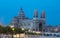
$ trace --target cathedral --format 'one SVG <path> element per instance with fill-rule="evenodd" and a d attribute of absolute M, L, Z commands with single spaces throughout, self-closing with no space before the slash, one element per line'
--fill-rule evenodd
<path fill-rule="evenodd" d="M 45 13 L 43 10 L 41 13 L 40 20 L 38 16 L 38 12 L 35 8 L 34 12 L 33 17 L 34 18 L 30 19 L 26 17 L 25 16 L 24 12 L 22 8 L 20 8 L 19 14 L 13 18 L 10 24 L 11 25 L 12 25 L 16 28 L 21 28 L 28 29 L 32 31 L 45 31 L 46 26 L 46 22 Z"/>

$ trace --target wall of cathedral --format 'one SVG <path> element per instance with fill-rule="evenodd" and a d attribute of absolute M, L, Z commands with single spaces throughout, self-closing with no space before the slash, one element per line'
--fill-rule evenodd
<path fill-rule="evenodd" d="M 33 31 L 33 30 L 36 31 L 40 31 L 45 30 L 45 25 L 46 27 L 45 23 L 46 25 L 45 18 L 45 13 L 43 11 L 39 20 L 38 18 L 38 11 L 36 10 L 34 10 L 34 14 L 33 19 L 28 19 L 30 18 L 26 19 L 23 9 L 21 7 L 19 14 L 15 17 L 14 18 L 11 23 L 12 25 L 13 23 L 14 27 L 19 28 L 29 29 Z"/>

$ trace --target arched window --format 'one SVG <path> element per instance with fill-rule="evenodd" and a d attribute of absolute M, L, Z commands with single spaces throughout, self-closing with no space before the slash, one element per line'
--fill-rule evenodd
<path fill-rule="evenodd" d="M 42 31 L 42 23 L 39 23 L 39 30 Z"/>

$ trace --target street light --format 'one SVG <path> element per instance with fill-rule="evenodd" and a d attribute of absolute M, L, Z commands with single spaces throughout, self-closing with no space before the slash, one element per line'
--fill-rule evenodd
<path fill-rule="evenodd" d="M 13 33 L 12 34 L 12 38 L 13 38 L 13 34 L 15 29 L 13 27 L 12 29 Z"/>
<path fill-rule="evenodd" d="M 20 37 L 23 38 L 25 35 L 26 34 L 20 34 Z"/>
<path fill-rule="evenodd" d="M 37 30 L 36 34 L 40 34 L 42 32 L 38 32 Z"/>
<path fill-rule="evenodd" d="M 22 31 L 24 31 L 24 28 L 22 28 Z"/>
<path fill-rule="evenodd" d="M 14 30 L 14 26 L 11 26 L 12 31 L 14 32 L 15 28 Z M 13 38 L 13 32 L 12 34 L 12 38 Z"/>
<path fill-rule="evenodd" d="M 22 38 L 24 35 L 24 34 L 20 34 Z"/>

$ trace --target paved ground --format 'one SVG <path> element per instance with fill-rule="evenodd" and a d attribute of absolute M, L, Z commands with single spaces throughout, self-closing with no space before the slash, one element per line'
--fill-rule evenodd
<path fill-rule="evenodd" d="M 50 37 L 42 36 L 44 37 L 41 36 L 39 37 L 27 37 L 30 38 L 60 38 L 60 37 Z"/>
<path fill-rule="evenodd" d="M 48 36 L 39 36 L 35 35 L 31 35 L 24 38 L 60 38 L 60 37 Z M 0 35 L 0 38 L 12 38 L 12 35 Z"/>

